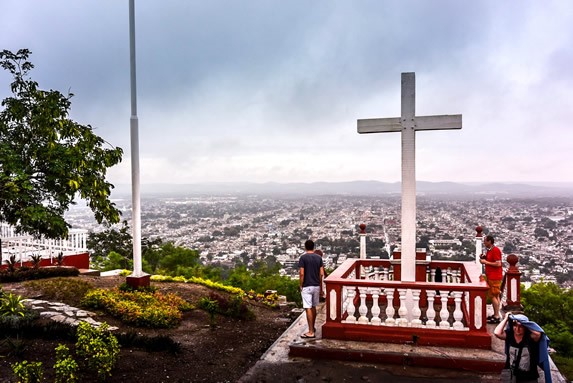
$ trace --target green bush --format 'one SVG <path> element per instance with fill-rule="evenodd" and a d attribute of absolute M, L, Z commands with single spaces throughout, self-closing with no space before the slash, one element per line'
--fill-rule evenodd
<path fill-rule="evenodd" d="M 186 301 L 174 294 L 163 294 L 159 292 L 129 291 L 96 289 L 87 293 L 81 302 L 82 306 L 89 308 L 102 309 L 111 315 L 118 318 L 125 323 L 143 327 L 160 328 L 166 328 L 173 327 L 179 324 L 182 318 L 182 311 L 190 310 L 193 307 Z"/>
<path fill-rule="evenodd" d="M 293 302 L 300 306 L 302 303 L 302 299 L 300 293 L 299 284 L 299 280 L 293 280 L 287 277 L 278 275 L 278 273 L 258 273 L 247 270 L 243 265 L 234 269 L 225 283 L 238 287 L 246 291 L 253 290 L 259 292 L 263 292 L 267 290 L 276 290 L 278 294 L 285 295 L 288 301 Z"/>
<path fill-rule="evenodd" d="M 60 343 L 55 349 L 56 353 L 56 361 L 54 365 L 55 375 L 55 383 L 74 383 L 78 381 L 78 373 L 79 367 L 77 363 L 71 355 L 68 347 Z"/>
<path fill-rule="evenodd" d="M 551 347 L 555 348 L 560 354 L 569 357 L 573 357 L 573 335 L 570 330 L 573 329 L 573 290 L 569 290 L 563 289 L 553 283 L 540 282 L 532 285 L 528 290 L 521 286 L 521 302 L 524 307 L 524 311 L 530 320 L 537 322 L 545 331 L 551 341 Z"/>
<path fill-rule="evenodd" d="M 8 270 L 0 270 L 0 283 L 19 282 L 23 281 L 56 277 L 79 276 L 79 270 L 74 267 L 43 267 L 35 269 L 31 268 L 23 267 L 22 268 L 18 268 L 12 271 Z"/>
<path fill-rule="evenodd" d="M 198 306 L 211 314 L 213 310 L 217 313 L 226 316 L 238 319 L 247 320 L 251 320 L 255 318 L 254 313 L 249 308 L 241 296 L 235 295 L 231 295 L 229 298 L 215 293 L 211 293 L 208 298 L 205 297 L 201 299 Z"/>
<path fill-rule="evenodd" d="M 0 316 L 3 317 L 15 316 L 20 317 L 24 317 L 26 312 L 26 308 L 23 303 L 23 300 L 21 296 L 10 293 L 2 295 L 0 299 Z"/>
<path fill-rule="evenodd" d="M 104 322 L 98 329 L 85 322 L 80 322 L 77 329 L 76 353 L 83 361 L 90 371 L 95 372 L 100 380 L 104 380 L 111 375 L 111 372 L 119 357 L 120 348 L 117 339 L 109 330 L 109 326 Z"/>
<path fill-rule="evenodd" d="M 199 301 L 198 306 L 199 308 L 204 310 L 209 314 L 210 320 L 210 324 L 211 328 L 214 328 L 216 324 L 216 316 L 219 311 L 218 301 L 210 298 L 208 297 L 202 297 Z"/>
<path fill-rule="evenodd" d="M 43 381 L 43 373 L 44 375 L 43 367 L 41 362 L 34 362 L 22 361 L 12 365 L 12 369 L 14 374 L 19 380 L 20 383 L 35 383 Z"/>

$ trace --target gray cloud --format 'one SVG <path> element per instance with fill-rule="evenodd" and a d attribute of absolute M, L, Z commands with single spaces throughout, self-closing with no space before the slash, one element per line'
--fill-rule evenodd
<path fill-rule="evenodd" d="M 184 182 L 216 180 L 303 181 L 308 177 L 317 180 L 370 179 L 399 180 L 399 136 L 394 134 L 361 136 L 356 133 L 356 119 L 400 115 L 400 72 L 416 71 L 418 115 L 463 113 L 465 127 L 460 131 L 418 133 L 418 179 L 479 181 L 484 175 L 471 171 L 478 164 L 492 169 L 491 180 L 520 180 L 561 181 L 568 172 L 565 164 L 573 159 L 565 144 L 573 139 L 568 123 L 571 119 L 573 40 L 573 4 L 564 1 L 532 2 L 387 1 L 188 1 L 136 2 L 138 98 L 143 182 L 172 182 L 171 175 Z M 31 48 L 36 68 L 31 75 L 44 87 L 74 92 L 72 117 L 97 128 L 98 134 L 127 151 L 124 163 L 112 172 L 113 182 L 125 182 L 129 172 L 129 55 L 127 2 L 104 0 L 96 2 L 4 0 L 0 17 L 1 49 Z M 5 77 L 0 73 L 0 98 L 6 95 Z M 544 156 L 531 156 L 541 150 Z"/>

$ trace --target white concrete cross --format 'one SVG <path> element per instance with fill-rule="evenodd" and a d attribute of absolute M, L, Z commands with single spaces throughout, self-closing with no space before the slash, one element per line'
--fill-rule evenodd
<path fill-rule="evenodd" d="M 402 169 L 401 244 L 401 281 L 415 281 L 416 249 L 416 186 L 415 163 L 415 131 L 422 130 L 462 129 L 462 115 L 415 116 L 415 73 L 411 73 L 401 73 L 401 117 L 391 118 L 363 119 L 358 120 L 358 133 L 368 133 L 401 132 L 402 162 Z"/>

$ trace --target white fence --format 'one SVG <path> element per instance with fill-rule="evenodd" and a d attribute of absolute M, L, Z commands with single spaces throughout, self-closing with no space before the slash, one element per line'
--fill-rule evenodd
<path fill-rule="evenodd" d="M 17 261 L 21 263 L 30 260 L 32 255 L 38 254 L 43 258 L 48 258 L 53 259 L 61 252 L 65 255 L 71 255 L 87 251 L 87 239 L 88 231 L 81 229 L 73 229 L 69 230 L 68 239 L 58 239 L 58 240 L 42 238 L 39 239 L 29 235 L 16 234 L 12 226 L 2 223 L 0 226 L 0 236 L 2 251 L 2 264 L 12 256 L 15 255 Z"/>

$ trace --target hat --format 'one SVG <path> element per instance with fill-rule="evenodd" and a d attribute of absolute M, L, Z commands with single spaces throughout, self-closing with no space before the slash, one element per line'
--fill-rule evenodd
<path fill-rule="evenodd" d="M 511 320 L 515 320 L 521 323 L 522 322 L 529 322 L 529 321 L 528 317 L 522 314 L 510 314 L 509 317 Z"/>

